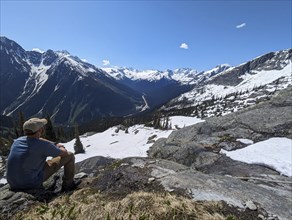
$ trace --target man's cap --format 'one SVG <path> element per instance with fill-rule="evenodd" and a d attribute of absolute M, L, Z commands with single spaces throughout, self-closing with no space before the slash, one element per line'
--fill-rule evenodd
<path fill-rule="evenodd" d="M 34 133 L 36 132 L 45 125 L 47 124 L 47 120 L 45 119 L 36 118 L 32 118 L 28 120 L 23 124 L 23 130 L 27 133 Z"/>

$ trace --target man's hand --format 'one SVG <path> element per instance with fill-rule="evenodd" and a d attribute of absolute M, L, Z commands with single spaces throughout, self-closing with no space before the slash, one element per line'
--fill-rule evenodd
<path fill-rule="evenodd" d="M 69 154 L 69 153 L 64 146 L 65 145 L 58 144 L 57 147 L 61 150 L 60 155 L 62 157 L 68 156 Z"/>
<path fill-rule="evenodd" d="M 59 143 L 54 146 L 57 146 L 58 148 L 62 148 L 66 149 L 65 146 Z"/>
<path fill-rule="evenodd" d="M 55 146 L 59 148 L 61 151 L 60 156 L 63 157 L 70 155 L 69 154 L 64 145 L 63 145 L 59 143 L 55 144 Z"/>

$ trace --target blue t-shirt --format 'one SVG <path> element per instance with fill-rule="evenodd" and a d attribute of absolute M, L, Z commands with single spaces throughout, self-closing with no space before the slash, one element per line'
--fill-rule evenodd
<path fill-rule="evenodd" d="M 56 157 L 60 155 L 61 150 L 51 143 L 46 141 L 35 138 L 32 138 L 24 136 L 19 138 L 15 140 L 11 147 L 10 153 L 8 157 L 7 166 L 7 180 L 9 184 L 12 189 L 30 189 L 37 188 L 41 187 L 43 181 L 44 169 L 44 165 L 48 156 Z"/>

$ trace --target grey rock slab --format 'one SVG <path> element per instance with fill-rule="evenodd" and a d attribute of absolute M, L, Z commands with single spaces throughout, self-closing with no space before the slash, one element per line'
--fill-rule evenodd
<path fill-rule="evenodd" d="M 157 165 L 156 167 L 152 165 L 152 170 L 151 175 L 164 186 L 165 190 L 178 189 L 185 189 L 194 200 L 201 200 L 218 201 L 222 200 L 228 203 L 244 209 L 244 205 L 248 200 L 258 204 L 267 211 L 279 216 L 280 219 L 289 219 L 292 215 L 292 197 L 283 197 L 272 191 L 264 188 L 255 184 L 240 180 L 235 178 L 216 175 L 209 175 L 189 169 L 175 171 L 171 169 L 166 168 L 166 166 L 162 166 Z M 290 191 L 286 191 L 286 193 L 290 193 Z"/>

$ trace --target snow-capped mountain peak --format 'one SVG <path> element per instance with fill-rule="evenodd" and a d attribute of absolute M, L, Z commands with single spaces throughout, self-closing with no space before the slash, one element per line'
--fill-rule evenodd
<path fill-rule="evenodd" d="M 66 50 L 59 50 L 61 51 L 56 51 L 56 53 L 60 56 L 71 56 L 71 54 Z"/>
<path fill-rule="evenodd" d="M 76 56 L 72 56 L 69 52 L 65 50 L 59 51 L 55 51 L 48 49 L 50 50 L 44 51 L 46 52 L 41 52 L 37 50 L 34 50 L 27 53 L 27 60 L 30 64 L 33 70 L 44 69 L 44 66 L 46 70 L 56 67 L 62 62 L 71 68 L 71 70 L 76 69 L 74 70 L 78 69 L 80 76 L 86 76 L 86 73 L 91 72 L 93 72 L 97 71 L 96 67 L 88 63 L 81 60 L 81 59 Z"/>
<path fill-rule="evenodd" d="M 231 68 L 233 67 L 228 64 L 220 64 L 222 65 L 218 65 L 214 68 L 210 70 L 203 72 L 203 75 L 209 77 L 211 77 L 223 72 L 226 70 L 230 69 Z"/>
<path fill-rule="evenodd" d="M 173 79 L 183 84 L 193 84 L 193 80 L 198 76 L 199 72 L 197 70 L 189 68 L 179 68 L 174 70 L 172 76 Z"/>
<path fill-rule="evenodd" d="M 131 68 L 120 67 L 110 68 L 101 68 L 110 75 L 117 80 L 145 81 L 152 82 L 156 82 L 160 80 L 167 80 L 182 84 L 183 85 L 188 85 L 195 84 L 199 81 L 206 80 L 206 79 L 222 72 L 230 68 L 230 65 L 226 64 L 222 64 L 217 66 L 209 71 L 202 72 L 198 72 L 197 70 L 189 68 L 180 68 L 173 70 L 168 69 L 163 71 L 157 70 L 139 70 Z"/>
<path fill-rule="evenodd" d="M 110 75 L 117 80 L 121 80 L 125 79 L 134 80 L 134 81 L 139 80 L 156 81 L 160 80 L 163 78 L 167 79 L 171 79 L 171 77 L 168 71 L 150 70 L 139 70 L 131 68 L 119 67 L 115 67 L 117 68 L 101 68 Z"/>

